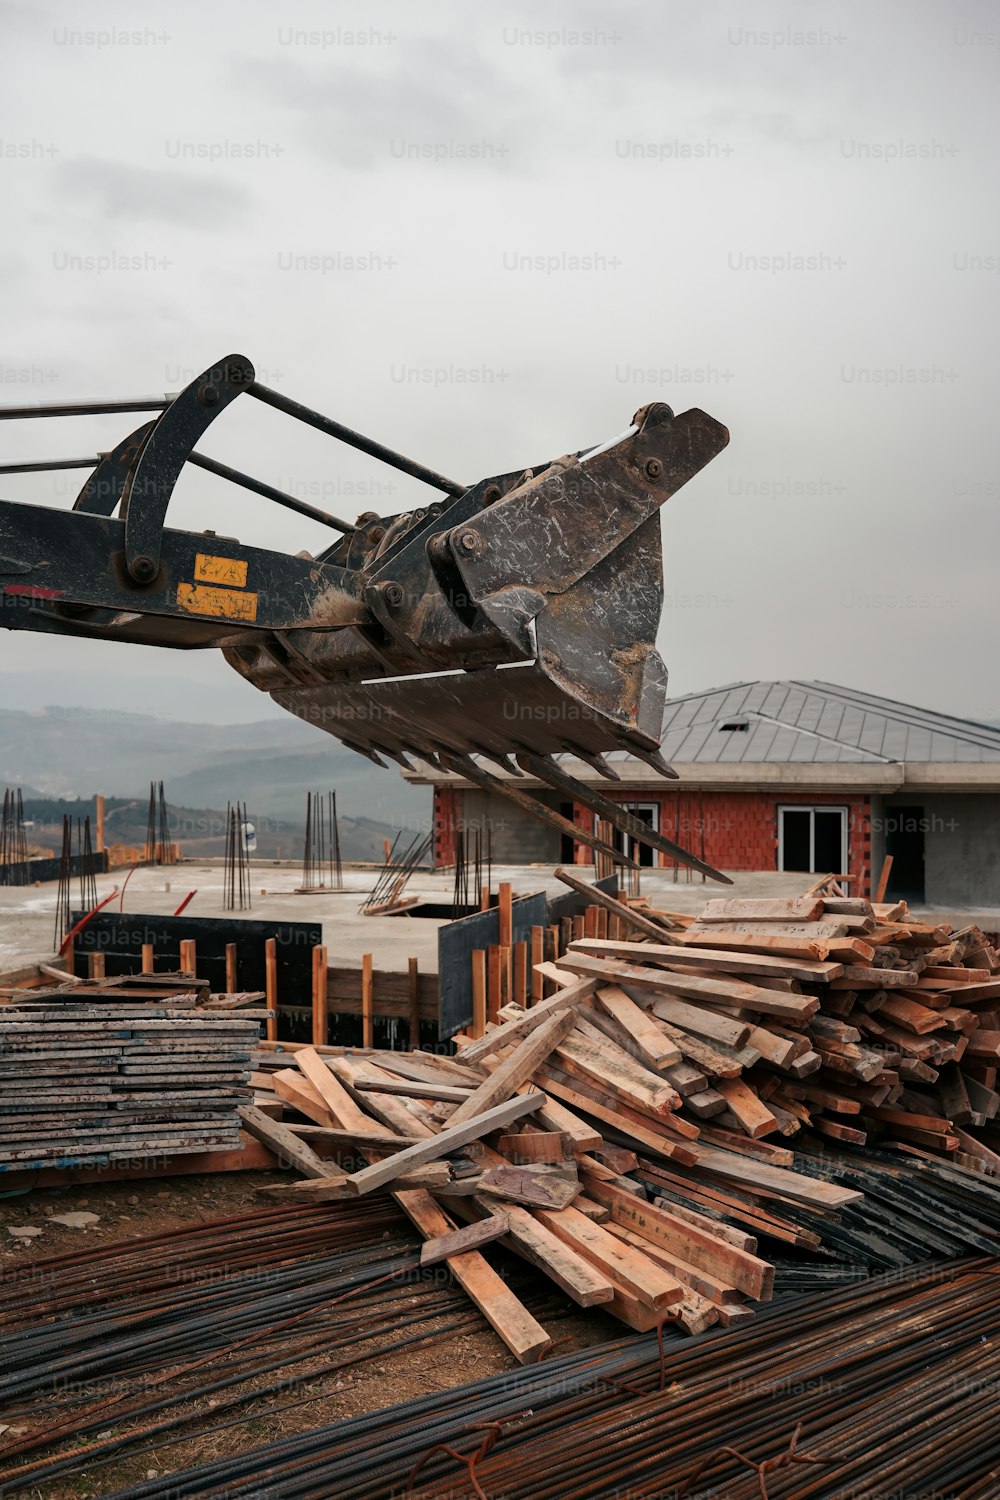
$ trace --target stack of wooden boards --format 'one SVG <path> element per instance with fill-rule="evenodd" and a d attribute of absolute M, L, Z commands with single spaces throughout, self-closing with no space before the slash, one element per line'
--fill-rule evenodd
<path fill-rule="evenodd" d="M 697 919 L 645 909 L 633 912 L 642 940 L 579 938 L 558 961 L 534 966 L 551 993 L 530 1007 L 507 1005 L 480 1037 L 460 1036 L 457 1057 L 271 1044 L 259 1054 L 254 1107 L 242 1111 L 247 1128 L 311 1180 L 268 1190 L 309 1203 L 390 1190 L 426 1238 L 425 1260 L 444 1261 L 520 1359 L 538 1358 L 548 1339 L 482 1256 L 494 1240 L 532 1262 L 582 1306 L 601 1305 L 638 1330 L 670 1319 L 690 1332 L 751 1317 L 750 1303 L 771 1296 L 774 1265 L 758 1253 L 760 1238 L 792 1254 L 822 1251 L 827 1227 L 840 1250 L 848 1237 L 840 1221 L 863 1197 L 843 1179 L 841 1147 L 890 1146 L 915 1158 L 944 1154 L 961 1171 L 988 1172 L 993 1152 L 965 1128 L 984 1133 L 996 1110 L 995 1078 L 1000 1034 L 988 1006 L 1000 990 L 1000 959 L 977 928 L 955 933 L 912 921 L 904 906 L 811 895 L 796 901 L 710 901 Z M 863 1244 L 864 1225 L 849 1230 Z"/>
<path fill-rule="evenodd" d="M 146 982 L 79 984 L 23 991 L 0 1007 L 0 1171 L 45 1166 L 87 1165 L 241 1147 L 239 1106 L 253 1097 L 249 1082 L 253 1056 L 260 1039 L 260 1012 L 249 1008 L 255 996 L 229 996 L 210 1002 L 207 985 L 190 977 L 158 976 Z"/>
<path fill-rule="evenodd" d="M 659 942 L 576 941 L 559 962 L 569 977 L 591 977 L 616 990 L 678 1044 L 686 1069 L 699 1069 L 707 1087 L 693 1094 L 691 1079 L 663 1070 L 684 1097 L 681 1114 L 710 1121 L 702 1139 L 791 1137 L 801 1132 L 854 1145 L 904 1143 L 992 1171 L 1000 1168 L 997 1075 L 1000 1058 L 1000 956 L 979 928 L 926 924 L 911 918 L 904 902 L 874 905 L 865 899 L 809 897 L 791 901 L 710 900 L 698 918 L 663 913 L 676 926 Z M 610 1001 L 598 988 L 597 1005 L 606 1010 Z"/>

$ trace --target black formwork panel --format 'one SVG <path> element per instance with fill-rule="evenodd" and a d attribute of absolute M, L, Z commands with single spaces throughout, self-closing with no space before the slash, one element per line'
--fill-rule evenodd
<path fill-rule="evenodd" d="M 499 943 L 499 908 L 494 906 L 488 910 L 474 913 L 444 925 L 438 932 L 439 1012 L 439 1036 L 442 1041 L 472 1022 L 471 958 L 473 951 Z M 547 905 L 544 891 L 512 901 L 512 942 L 530 941 L 531 927 L 545 924 Z"/>
<path fill-rule="evenodd" d="M 323 942 L 321 923 L 277 923 L 260 920 L 107 913 L 95 914 L 73 940 L 76 955 L 103 954 L 108 977 L 141 972 L 142 945 L 152 944 L 158 971 L 180 969 L 180 942 L 185 939 L 195 941 L 198 976 L 207 980 L 213 992 L 226 990 L 226 945 L 237 944 L 237 986 L 240 991 L 265 991 L 265 943 L 273 937 L 276 945 L 278 1001 L 287 1005 L 312 1003 L 312 949 Z M 82 920 L 84 914 L 74 912 L 70 923 Z"/>

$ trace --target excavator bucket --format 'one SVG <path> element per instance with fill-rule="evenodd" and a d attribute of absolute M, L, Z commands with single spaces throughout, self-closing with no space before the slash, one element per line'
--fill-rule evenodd
<path fill-rule="evenodd" d="M 659 507 L 727 445 L 727 429 L 697 408 L 677 415 L 663 402 L 647 406 L 610 442 L 467 486 L 448 479 L 257 382 L 250 360 L 233 354 L 176 394 L 135 400 L 0 408 L 0 420 L 136 411 L 150 415 L 114 449 L 98 456 L 0 465 L 0 473 L 79 467 L 90 471 L 71 512 L 0 500 L 0 590 L 6 627 L 182 648 L 218 647 L 234 669 L 286 709 L 376 762 L 422 760 L 504 796 L 605 854 L 615 853 L 599 836 L 568 822 L 517 783 L 523 775 L 575 798 L 619 830 L 717 879 L 726 879 L 570 772 L 567 756 L 617 780 L 608 752 L 627 750 L 666 776 L 674 775 L 659 753 L 667 674 L 654 643 L 663 601 Z M 438 496 L 426 507 L 388 518 L 366 513 L 351 524 L 196 451 L 212 422 L 241 394 L 266 404 L 426 483 Z M 207 470 L 331 528 L 336 538 L 315 557 L 271 552 L 215 535 L 166 528 L 169 498 L 186 463 Z"/>

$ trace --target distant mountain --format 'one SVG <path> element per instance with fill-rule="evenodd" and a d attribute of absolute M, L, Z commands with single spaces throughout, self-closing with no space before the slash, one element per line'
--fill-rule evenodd
<path fill-rule="evenodd" d="M 337 790 L 339 814 L 360 824 L 367 820 L 396 829 L 426 829 L 431 819 L 431 790 L 405 784 L 396 768 L 381 770 L 321 731 L 288 715 L 247 723 L 202 723 L 173 720 L 135 712 L 48 707 L 32 712 L 0 709 L 0 785 L 30 787 L 33 794 L 52 797 L 91 797 L 95 792 L 148 800 L 150 780 L 163 781 L 168 802 L 197 809 L 225 807 L 227 802 L 245 802 L 259 818 L 303 824 L 307 790 Z"/>
<path fill-rule="evenodd" d="M 168 801 L 167 820 L 170 839 L 178 844 L 185 858 L 221 857 L 225 854 L 227 821 L 224 808 L 184 806 Z M 61 846 L 63 819 L 68 813 L 75 826 L 88 816 L 95 827 L 96 808 L 93 798 L 68 799 L 23 795 L 29 847 L 33 852 L 57 855 Z M 301 859 L 304 847 L 304 822 L 262 813 L 254 802 L 247 801 L 247 816 L 255 828 L 257 839 L 256 859 Z M 344 861 L 382 862 L 385 840 L 393 838 L 397 828 L 368 818 L 355 819 L 340 810 L 338 797 L 338 828 L 341 856 Z M 146 841 L 149 802 L 148 791 L 144 797 L 128 798 L 105 796 L 105 841 L 108 846 L 121 845 L 142 850 Z"/>

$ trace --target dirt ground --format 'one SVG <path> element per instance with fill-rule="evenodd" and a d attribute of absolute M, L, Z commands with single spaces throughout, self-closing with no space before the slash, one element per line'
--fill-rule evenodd
<path fill-rule="evenodd" d="M 350 1367 L 312 1380 L 296 1365 L 288 1391 L 237 1407 L 234 1414 L 213 1412 L 218 1401 L 201 1399 L 188 1409 L 195 1423 L 187 1434 L 154 1437 L 148 1446 L 36 1486 L 3 1486 L 3 1495 L 37 1496 L 41 1500 L 90 1500 L 151 1478 L 238 1453 L 292 1434 L 371 1412 L 476 1378 L 519 1368 L 516 1360 L 471 1305 L 460 1305 L 465 1326 L 452 1332 L 439 1332 L 455 1319 L 449 1315 L 419 1329 L 435 1336 L 419 1345 L 387 1354 L 379 1340 L 355 1347 Z M 252 1210 L 259 1202 L 257 1187 L 288 1179 L 279 1172 L 253 1171 L 43 1188 L 5 1198 L 0 1178 L 0 1280 L 9 1269 L 100 1244 L 125 1241 Z M 595 1308 L 584 1313 L 556 1293 L 538 1315 L 556 1343 L 555 1353 L 564 1353 L 620 1336 L 623 1326 Z M 13 1428 L 50 1419 L 43 1401 L 17 1414 L 0 1415 Z M 74 1211 L 97 1214 L 98 1221 L 84 1229 L 58 1225 L 51 1217 Z M 27 1240 L 19 1240 L 8 1231 L 18 1226 L 35 1226 L 43 1232 Z M 16 1436 L 9 1428 L 0 1437 L 0 1445 Z"/>

